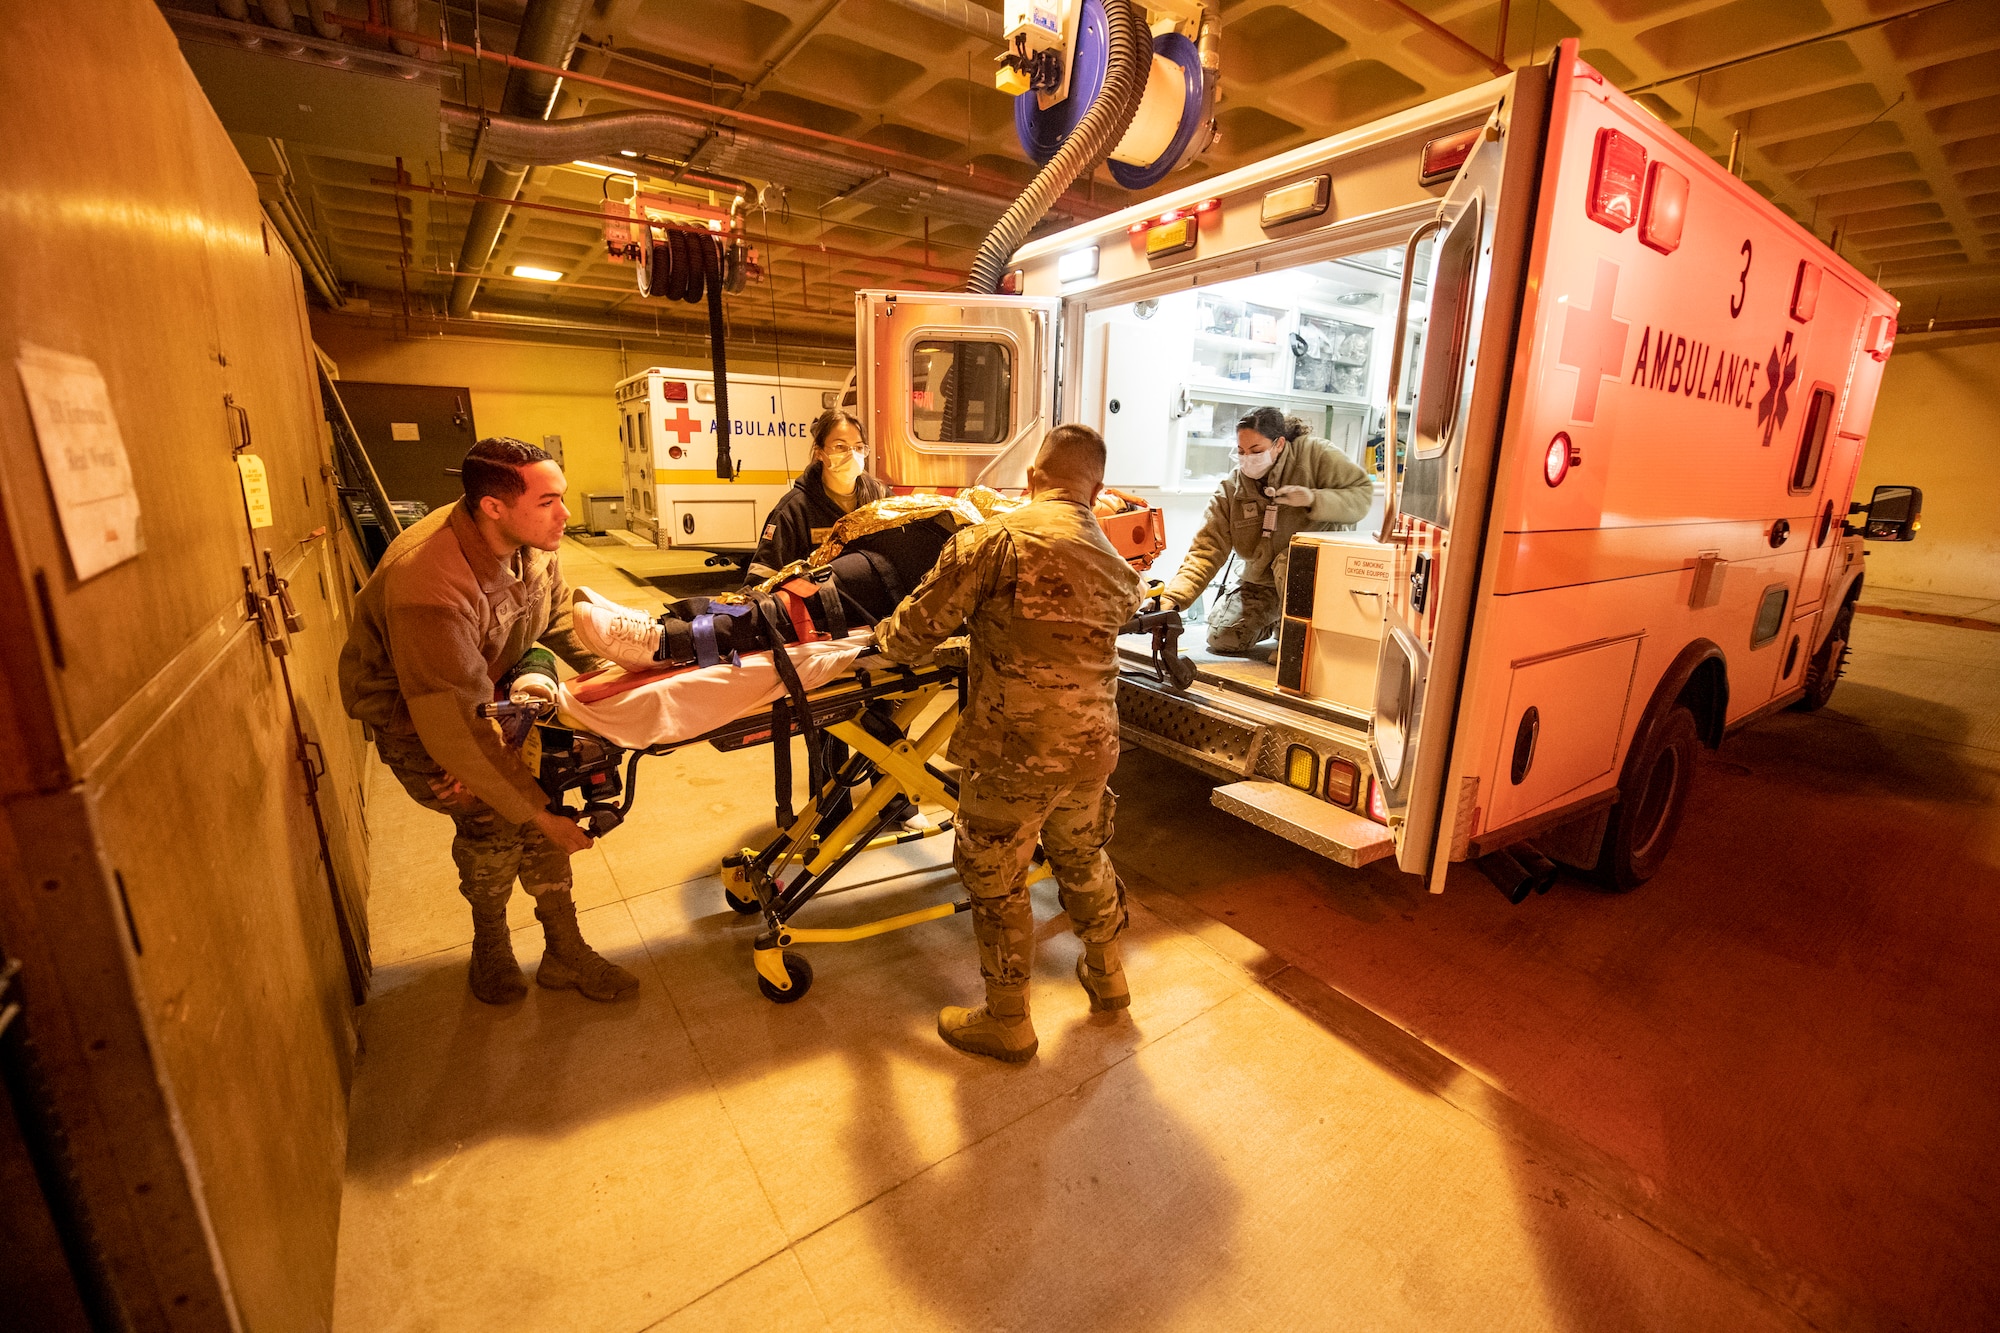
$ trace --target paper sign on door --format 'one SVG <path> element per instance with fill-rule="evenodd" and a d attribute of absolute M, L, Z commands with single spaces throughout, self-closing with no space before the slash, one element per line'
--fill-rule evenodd
<path fill-rule="evenodd" d="M 266 468 L 256 454 L 239 454 L 237 460 L 251 528 L 255 529 L 273 527 L 273 512 Z"/>
<path fill-rule="evenodd" d="M 90 359 L 24 344 L 15 363 L 28 400 L 40 451 L 76 577 L 83 581 L 142 552 L 145 548 L 139 524 L 140 509 L 126 452 L 101 371 Z"/>

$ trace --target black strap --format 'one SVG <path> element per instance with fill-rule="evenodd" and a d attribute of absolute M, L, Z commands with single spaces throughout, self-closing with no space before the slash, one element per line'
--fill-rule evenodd
<path fill-rule="evenodd" d="M 845 610 L 838 590 L 830 580 L 818 584 L 818 597 L 824 614 L 825 630 L 831 639 L 845 638 L 849 631 Z"/>
<path fill-rule="evenodd" d="M 788 829 L 795 820 L 791 804 L 792 790 L 792 776 L 790 738 L 790 709 L 787 700 L 781 699 L 773 703 L 771 740 L 774 747 L 774 778 L 777 828 Z"/>
<path fill-rule="evenodd" d="M 824 781 L 824 765 L 819 734 L 808 697 L 785 642 L 785 621 L 774 600 L 768 595 L 758 594 L 753 597 L 755 608 L 769 629 L 773 661 L 786 691 L 799 714 L 799 730 L 804 739 L 809 763 L 809 778 L 812 792 L 818 792 Z M 783 744 L 789 746 L 789 728 Z"/>

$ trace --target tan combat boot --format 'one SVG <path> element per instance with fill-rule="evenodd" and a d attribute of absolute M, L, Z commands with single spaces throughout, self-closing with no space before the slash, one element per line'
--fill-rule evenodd
<path fill-rule="evenodd" d="M 475 900 L 472 904 L 475 933 L 468 973 L 469 988 L 477 999 L 485 1003 L 498 1005 L 520 1000 L 526 993 L 526 986 L 511 947 L 511 938 L 506 915 L 506 899 Z"/>
<path fill-rule="evenodd" d="M 1024 1063 L 1036 1053 L 1038 1040 L 1032 1026 L 1025 993 L 1013 994 L 1001 992 L 989 987 L 987 1003 L 977 1008 L 949 1006 L 939 1011 L 938 1032 L 947 1044 L 969 1053 L 988 1056 L 1010 1063 Z"/>
<path fill-rule="evenodd" d="M 1121 949 L 1117 939 L 1103 945 L 1087 945 L 1076 969 L 1078 980 L 1089 995 L 1092 1012 L 1113 1011 L 1128 1008 L 1131 1002 L 1130 991 L 1123 969 Z"/>
<path fill-rule="evenodd" d="M 581 937 L 571 892 L 567 889 L 544 892 L 536 897 L 535 914 L 544 927 L 546 950 L 536 975 L 537 984 L 549 989 L 574 988 L 588 998 L 601 1001 L 616 1000 L 636 989 L 639 981 L 631 973 L 601 957 Z"/>

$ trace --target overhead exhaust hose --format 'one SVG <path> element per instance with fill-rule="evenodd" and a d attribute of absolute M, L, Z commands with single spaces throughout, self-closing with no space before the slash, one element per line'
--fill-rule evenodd
<path fill-rule="evenodd" d="M 719 479 L 733 480 L 735 471 L 731 456 L 730 436 L 733 432 L 733 420 L 729 413 L 726 371 L 725 328 L 722 303 L 723 289 L 720 242 L 707 235 L 698 234 L 691 237 L 701 253 L 701 265 L 705 280 L 711 343 L 712 372 L 716 418 L 716 474 Z"/>
<path fill-rule="evenodd" d="M 1075 180 L 1098 167 L 1127 131 L 1143 97 L 1152 59 L 1151 38 L 1144 24 L 1135 18 L 1129 0 L 1103 0 L 1107 33 L 1107 75 L 1099 95 L 1068 138 L 991 229 L 977 252 L 966 288 L 969 293 L 996 293 L 1007 264 L 1026 236 Z"/>

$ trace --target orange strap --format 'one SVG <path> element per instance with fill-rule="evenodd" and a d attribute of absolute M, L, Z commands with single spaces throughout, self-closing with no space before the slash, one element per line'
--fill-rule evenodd
<path fill-rule="evenodd" d="M 810 643 L 821 637 L 814 628 L 806 600 L 807 596 L 817 596 L 818 588 L 809 581 L 795 579 L 780 587 L 781 601 L 790 618 L 798 643 Z M 801 584 L 806 591 L 802 594 L 798 589 Z"/>

